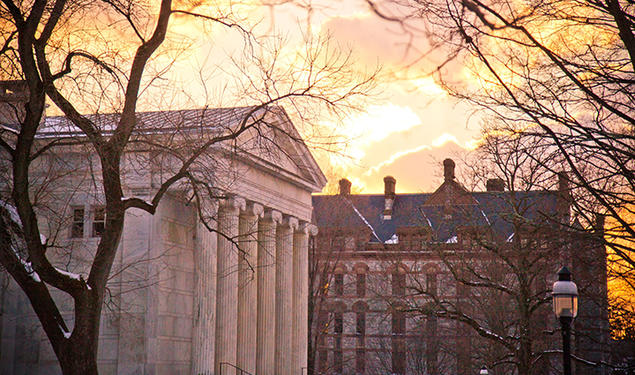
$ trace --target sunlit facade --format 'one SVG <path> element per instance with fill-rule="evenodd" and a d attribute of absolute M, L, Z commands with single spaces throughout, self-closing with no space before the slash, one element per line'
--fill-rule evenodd
<path fill-rule="evenodd" d="M 203 166 L 210 166 L 207 183 L 215 190 L 215 197 L 198 205 L 191 189 L 178 185 L 166 193 L 154 214 L 135 209 L 126 210 L 124 228 L 108 282 L 101 321 L 97 362 L 100 374 L 207 374 L 297 375 L 306 367 L 308 238 L 316 231 L 311 222 L 311 193 L 320 191 L 326 180 L 301 138 L 275 134 L 276 147 L 252 140 L 253 133 L 236 140 L 242 149 L 223 143 L 199 159 Z M 92 257 L 105 229 L 104 195 L 95 182 L 102 175 L 98 159 L 81 147 L 83 135 L 65 117 L 48 117 L 43 120 L 38 137 L 44 142 L 59 138 L 77 141 L 48 151 L 31 167 L 32 178 L 47 181 L 47 200 L 39 201 L 40 225 L 52 264 L 67 275 L 86 280 Z M 0 374 L 53 375 L 62 373 L 58 361 L 29 301 L 18 286 L 12 281 L 7 285 L 0 285 Z M 242 121 L 252 111 L 247 107 L 137 113 L 137 131 L 164 145 L 171 139 L 178 148 L 217 133 L 220 126 Z M 173 174 L 174 160 L 162 157 L 157 150 L 132 147 L 124 156 L 121 169 L 125 196 L 151 200 L 161 182 Z M 259 120 L 297 136 L 294 126 L 280 107 L 258 111 Z M 74 305 L 71 297 L 51 288 L 51 292 L 68 327 L 73 330 Z M 108 130 L 117 114 L 90 115 L 92 121 Z M 8 132 L 16 122 L 0 112 L 0 123 Z M 7 94 L 18 93 L 14 86 Z M 203 173 L 200 165 L 195 172 Z M 4 180 L 0 187 L 7 190 Z"/>

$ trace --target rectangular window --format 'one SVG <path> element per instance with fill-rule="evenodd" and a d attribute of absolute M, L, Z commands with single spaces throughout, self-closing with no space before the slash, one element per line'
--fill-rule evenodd
<path fill-rule="evenodd" d="M 362 348 L 358 348 L 356 351 L 356 366 L 357 374 L 364 374 L 365 372 L 365 350 Z"/>
<path fill-rule="evenodd" d="M 334 364 L 334 369 L 337 374 L 342 374 L 343 370 L 343 366 L 342 343 L 342 335 L 341 337 L 342 329 L 342 314 L 337 312 L 335 320 L 335 331 L 339 334 L 335 337 Z"/>
<path fill-rule="evenodd" d="M 71 238 L 82 238 L 84 231 L 84 208 L 73 208 L 73 219 L 71 229 Z"/>
<path fill-rule="evenodd" d="M 365 313 L 361 312 L 357 312 L 356 329 L 356 333 L 359 335 L 363 335 L 365 334 L 365 330 L 366 322 Z"/>
<path fill-rule="evenodd" d="M 394 296 L 401 296 L 405 295 L 405 274 L 397 273 L 396 273 L 392 275 L 392 291 Z"/>
<path fill-rule="evenodd" d="M 335 334 L 337 334 L 341 335 L 343 332 L 343 318 L 341 313 L 336 313 L 334 321 L 334 330 Z"/>
<path fill-rule="evenodd" d="M 342 274 L 335 274 L 334 279 L 334 289 L 335 295 L 339 296 L 343 296 L 344 284 L 344 275 Z"/>
<path fill-rule="evenodd" d="M 328 370 L 328 351 L 326 350 L 319 350 L 318 355 L 319 359 L 318 360 L 318 370 L 324 372 Z"/>
<path fill-rule="evenodd" d="M 343 354 L 341 349 L 339 350 L 335 350 L 334 353 L 334 369 L 336 374 L 342 374 L 343 372 Z"/>
<path fill-rule="evenodd" d="M 403 335 L 405 332 L 405 317 L 403 312 L 401 311 L 395 310 L 392 314 L 392 331 L 393 335 Z"/>
<path fill-rule="evenodd" d="M 427 273 L 426 276 L 426 284 L 427 292 L 432 295 L 436 296 L 437 294 L 437 274 L 433 273 Z"/>
<path fill-rule="evenodd" d="M 106 216 L 104 207 L 94 207 L 93 225 L 92 236 L 95 237 L 100 237 L 103 233 L 105 229 L 105 220 Z"/>
<path fill-rule="evenodd" d="M 328 313 L 325 311 L 320 311 L 318 315 L 318 327 L 320 331 L 321 335 L 320 336 L 320 340 L 323 341 L 324 339 L 324 335 L 328 334 L 327 333 L 329 324 L 328 323 Z"/>
<path fill-rule="evenodd" d="M 438 359 L 438 349 L 440 340 L 437 334 L 437 317 L 433 316 L 429 316 L 426 320 L 425 325 L 425 344 L 426 366 L 428 370 L 428 373 L 438 373 L 438 367 L 437 363 Z"/>
<path fill-rule="evenodd" d="M 366 275 L 364 274 L 358 274 L 357 277 L 357 297 L 361 298 L 365 297 L 366 287 Z"/>
<path fill-rule="evenodd" d="M 406 358 L 405 343 L 400 339 L 398 340 L 393 340 L 392 347 L 392 373 L 394 374 L 401 375 L 405 374 L 406 365 Z"/>

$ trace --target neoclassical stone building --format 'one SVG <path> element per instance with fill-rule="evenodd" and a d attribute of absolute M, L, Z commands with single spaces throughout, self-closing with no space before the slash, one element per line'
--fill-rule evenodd
<path fill-rule="evenodd" d="M 602 229 L 583 234 L 562 229 L 561 222 L 579 225 L 569 217 L 571 199 L 565 175 L 554 176 L 555 190 L 507 191 L 502 180 L 488 180 L 487 191 L 469 192 L 454 176 L 454 161 L 447 159 L 444 163 L 444 181 L 434 193 L 397 194 L 395 178 L 385 177 L 385 194 L 351 194 L 351 183 L 343 178 L 338 195 L 314 195 L 313 200 L 315 221 L 320 231 L 311 243 L 312 324 L 311 331 L 312 358 L 314 374 L 397 374 L 404 375 L 477 374 L 482 365 L 490 366 L 490 374 L 514 374 L 514 362 L 529 363 L 533 374 L 561 374 L 558 350 L 560 346 L 558 327 L 551 311 L 550 290 L 558 269 L 564 264 L 572 268 L 580 293 L 580 313 L 575 322 L 574 353 L 580 358 L 598 362 L 607 359 L 608 327 L 606 308 L 606 254 L 601 240 Z M 601 366 L 589 367 L 577 361 L 577 374 L 605 374 L 607 370 Z M 528 347 L 532 357 L 522 358 L 519 354 Z M 600 219 L 596 227 L 604 228 Z"/>
<path fill-rule="evenodd" d="M 154 215 L 134 209 L 126 212 L 125 227 L 109 284 L 99 340 L 99 366 L 101 374 L 237 374 L 242 372 L 265 375 L 298 375 L 306 368 L 307 355 L 308 237 L 316 233 L 311 221 L 312 210 L 311 193 L 320 191 L 327 181 L 282 108 L 267 108 L 258 112 L 259 121 L 267 121 L 284 131 L 265 137 L 273 143 L 257 142 L 248 133 L 232 143 L 223 144 L 213 149 L 201 165 L 200 175 L 208 176 L 218 198 L 208 201 L 204 209 L 192 201 L 192 191 L 176 188 L 166 195 Z M 84 256 L 95 249 L 104 221 L 101 194 L 93 179 L 99 177 L 99 165 L 79 146 L 68 146 L 45 158 L 34 175 L 53 169 L 69 172 L 57 179 L 50 196 L 48 220 L 40 224 L 49 242 L 61 245 L 55 267 L 82 277 L 86 266 Z M 56 359 L 26 299 L 12 282 L 2 295 L 0 374 L 55 374 L 60 372 Z M 137 113 L 140 128 L 158 143 L 175 133 L 183 142 L 201 139 L 223 127 L 242 121 L 252 108 L 220 108 L 193 110 Z M 171 161 L 139 146 L 131 150 L 123 165 L 126 196 L 151 197 L 158 184 L 170 171 Z M 47 117 L 38 136 L 42 138 L 79 137 L 78 133 L 64 117 Z M 93 120 L 103 124 L 105 131 L 115 115 L 94 115 Z M 65 319 L 72 320 L 71 301 L 56 295 L 62 305 L 66 304 Z M 4 120 L 3 126 L 10 130 L 11 124 Z"/>

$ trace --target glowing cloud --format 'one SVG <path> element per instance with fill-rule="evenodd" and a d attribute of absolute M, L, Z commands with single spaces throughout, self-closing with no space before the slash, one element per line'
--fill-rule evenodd
<path fill-rule="evenodd" d="M 425 150 L 431 149 L 430 145 L 423 145 L 416 148 L 397 152 L 392 155 L 389 159 L 378 164 L 372 167 L 366 172 L 363 174 L 366 176 L 370 176 L 375 173 L 377 173 L 380 169 L 384 167 L 392 164 L 399 159 L 407 155 L 419 152 Z"/>
<path fill-rule="evenodd" d="M 342 129 L 345 136 L 352 140 L 350 145 L 365 151 L 371 145 L 384 139 L 393 133 L 402 132 L 422 124 L 420 117 L 410 108 L 393 104 L 369 106 L 366 112 L 348 118 L 344 123 Z"/>
<path fill-rule="evenodd" d="M 417 91 L 423 94 L 434 96 L 439 96 L 446 97 L 447 95 L 446 91 L 434 81 L 434 79 L 430 77 L 421 78 L 408 81 L 416 87 Z"/>

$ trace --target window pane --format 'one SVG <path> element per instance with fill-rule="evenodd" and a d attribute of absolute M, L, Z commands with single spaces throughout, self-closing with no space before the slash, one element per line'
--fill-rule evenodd
<path fill-rule="evenodd" d="M 365 326 L 366 324 L 365 313 L 359 312 L 361 313 L 357 313 L 356 332 L 356 333 L 360 335 L 364 335 L 365 333 Z"/>
<path fill-rule="evenodd" d="M 84 208 L 73 208 L 73 221 L 71 227 L 71 238 L 82 238 L 84 230 Z"/>
<path fill-rule="evenodd" d="M 95 207 L 94 209 L 93 226 L 93 231 L 92 236 L 94 237 L 98 237 L 102 235 L 105 229 L 105 211 L 104 207 Z"/>
<path fill-rule="evenodd" d="M 341 313 L 337 313 L 335 317 L 335 323 L 334 321 L 335 327 L 334 325 L 334 330 L 336 334 L 341 334 L 343 331 L 343 318 Z"/>
<path fill-rule="evenodd" d="M 360 297 L 365 297 L 366 285 L 366 275 L 364 274 L 358 274 L 357 277 L 357 296 Z"/>
<path fill-rule="evenodd" d="M 335 295 L 340 296 L 344 295 L 343 294 L 344 275 L 342 274 L 336 274 L 334 277 L 334 281 Z"/>
<path fill-rule="evenodd" d="M 397 296 L 401 296 L 405 295 L 405 274 L 396 273 L 392 275 L 392 289 L 393 295 Z"/>
<path fill-rule="evenodd" d="M 105 217 L 105 211 L 104 207 L 95 207 L 95 216 L 94 220 L 97 221 L 104 221 Z"/>
<path fill-rule="evenodd" d="M 360 348 L 356 350 L 356 365 L 357 373 L 362 375 L 365 371 L 365 350 Z"/>

